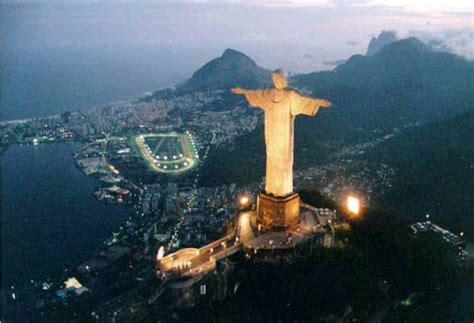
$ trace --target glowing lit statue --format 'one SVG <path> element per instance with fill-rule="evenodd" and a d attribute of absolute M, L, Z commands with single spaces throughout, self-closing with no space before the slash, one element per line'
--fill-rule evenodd
<path fill-rule="evenodd" d="M 270 194 L 281 197 L 289 195 L 293 192 L 293 159 L 294 137 L 294 117 L 301 114 L 306 115 L 313 116 L 317 113 L 320 107 L 330 107 L 332 103 L 324 99 L 315 99 L 304 96 L 293 90 L 286 89 L 288 84 L 283 72 L 277 71 L 272 74 L 274 87 L 265 89 L 253 90 L 247 90 L 240 88 L 233 88 L 232 92 L 236 94 L 244 94 L 251 106 L 260 108 L 264 111 L 265 119 L 266 166 L 266 176 L 265 191 Z"/>

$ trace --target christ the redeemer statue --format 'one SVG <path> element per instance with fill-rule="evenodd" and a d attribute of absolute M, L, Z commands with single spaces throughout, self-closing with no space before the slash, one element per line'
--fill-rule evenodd
<path fill-rule="evenodd" d="M 293 193 L 293 160 L 294 138 L 294 117 L 301 114 L 303 115 L 314 116 L 318 111 L 320 107 L 330 107 L 332 103 L 324 99 L 315 99 L 304 96 L 293 90 L 286 89 L 288 84 L 283 72 L 277 71 L 272 74 L 274 87 L 256 90 L 247 90 L 240 88 L 233 88 L 232 92 L 236 94 L 244 94 L 246 98 L 251 106 L 261 108 L 264 112 L 264 117 L 266 152 L 266 172 L 265 189 L 266 193 L 278 197 L 284 197 Z"/>

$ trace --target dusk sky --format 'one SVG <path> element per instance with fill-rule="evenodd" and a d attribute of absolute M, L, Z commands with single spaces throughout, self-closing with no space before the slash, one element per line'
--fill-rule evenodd
<path fill-rule="evenodd" d="M 307 1 L 302 0 L 289 2 L 284 1 L 260 2 L 256 4 L 252 1 L 222 2 L 191 1 L 178 3 L 174 2 L 122 1 L 91 2 L 87 1 L 35 1 L 31 2 L 13 1 L 3 3 L 14 3 L 3 12 L 4 47 L 62 48 L 167 47 L 198 52 L 196 60 L 189 61 L 191 65 L 197 65 L 221 53 L 225 48 L 230 47 L 244 51 L 263 65 L 270 68 L 281 67 L 298 72 L 323 68 L 321 62 L 343 59 L 355 53 L 364 53 L 370 38 L 383 30 L 396 30 L 401 37 L 413 35 L 423 38 L 435 38 L 445 41 L 454 52 L 473 58 L 473 6 L 471 1 L 415 1 L 363 0 Z"/>

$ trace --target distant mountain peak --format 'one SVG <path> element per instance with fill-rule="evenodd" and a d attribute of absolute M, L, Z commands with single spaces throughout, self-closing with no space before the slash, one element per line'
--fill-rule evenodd
<path fill-rule="evenodd" d="M 251 58 L 241 52 L 238 51 L 234 49 L 228 48 L 227 47 L 221 56 L 221 58 L 228 58 L 237 57 L 246 58 L 252 61 L 253 61 Z"/>
<path fill-rule="evenodd" d="M 261 86 L 270 80 L 270 71 L 259 67 L 256 62 L 246 55 L 236 50 L 227 48 L 221 56 L 212 60 L 203 66 L 193 74 L 191 78 L 180 89 L 188 91 L 224 89 L 229 89 L 236 86 L 249 87 Z"/>
<path fill-rule="evenodd" d="M 392 52 L 393 53 L 422 53 L 431 52 L 430 47 L 422 42 L 418 39 L 414 37 L 404 39 L 400 40 L 387 45 L 380 50 L 378 54 L 388 53 Z"/>
<path fill-rule="evenodd" d="M 386 45 L 372 56 L 354 55 L 349 58 L 346 63 L 338 66 L 335 70 L 337 72 L 348 71 L 352 71 L 361 67 L 380 63 L 381 61 L 384 64 L 388 62 L 395 63 L 403 63 L 404 64 L 408 61 L 418 60 L 417 61 L 425 59 L 426 55 L 432 52 L 429 46 L 425 44 L 415 37 L 409 37 L 411 38 L 402 39 Z"/>
<path fill-rule="evenodd" d="M 411 37 L 399 41 L 398 44 L 401 45 L 409 46 L 418 50 L 427 51 L 431 51 L 428 45 L 427 45 L 415 37 Z"/>
<path fill-rule="evenodd" d="M 385 46 L 394 42 L 398 40 L 397 33 L 396 31 L 382 31 L 377 37 L 373 37 L 370 41 L 367 51 L 366 56 L 372 56 L 382 49 Z"/>
<path fill-rule="evenodd" d="M 173 91 L 168 90 L 157 91 L 151 96 L 146 98 L 145 101 L 155 98 L 164 98 L 178 94 L 214 90 L 229 90 L 233 87 L 237 87 L 254 88 L 269 85 L 271 81 L 271 72 L 257 65 L 255 61 L 243 53 L 227 47 L 224 51 L 221 56 L 210 61 L 194 72 L 191 78 L 182 83 L 177 85 Z"/>
<path fill-rule="evenodd" d="M 245 65 L 249 67 L 256 67 L 257 65 L 255 61 L 253 59 L 241 52 L 230 48 L 229 48 L 225 50 L 221 56 L 217 58 L 210 62 L 221 62 L 229 64 L 232 64 Z"/>

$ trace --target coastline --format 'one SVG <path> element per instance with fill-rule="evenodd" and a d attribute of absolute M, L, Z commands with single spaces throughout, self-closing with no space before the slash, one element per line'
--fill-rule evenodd
<path fill-rule="evenodd" d="M 112 232 L 118 229 L 132 214 L 133 208 L 128 205 L 117 205 L 98 201 L 93 195 L 94 191 L 99 185 L 98 181 L 85 175 L 76 164 L 72 156 L 79 148 L 80 143 L 70 142 L 38 146 L 18 146 L 16 151 L 10 151 L 3 155 L 4 182 L 12 184 L 18 180 L 12 180 L 11 176 L 19 176 L 18 181 L 22 185 L 32 181 L 31 185 L 23 190 L 14 187 L 3 193 L 6 197 L 4 201 L 4 244 L 14 250 L 14 254 L 5 255 L 6 260 L 4 266 L 5 273 L 15 273 L 16 279 L 6 274 L 4 278 L 6 284 L 22 282 L 26 283 L 29 279 L 36 280 L 49 278 L 41 276 L 55 276 L 96 254 L 103 248 L 103 244 Z M 27 163 L 18 163 L 26 157 L 36 156 L 37 160 L 46 158 L 41 165 L 32 166 L 26 171 L 20 167 Z M 35 196 L 28 194 L 32 188 L 38 186 L 47 188 Z M 61 177 L 47 184 L 39 182 L 37 176 L 42 178 Z M 38 175 L 39 168 L 47 164 L 53 165 L 43 170 L 44 174 Z M 26 213 L 22 210 L 30 209 L 31 204 L 36 206 L 36 211 Z M 29 236 L 35 236 L 35 239 L 21 239 Z M 61 183 L 71 183 L 68 185 L 56 185 Z M 15 159 L 16 163 L 10 162 L 11 158 Z M 96 229 L 89 232 L 91 227 Z M 40 258 L 37 254 L 44 254 Z M 6 163 L 9 169 L 5 170 Z M 73 241 L 67 241 L 66 237 Z"/>
<path fill-rule="evenodd" d="M 151 90 L 142 91 L 138 93 L 131 95 L 127 96 L 126 98 L 113 100 L 103 104 L 97 105 L 92 103 L 86 107 L 78 108 L 72 108 L 65 111 L 77 112 L 86 111 L 95 108 L 102 109 L 111 106 L 118 105 L 118 106 L 131 104 L 138 103 L 138 100 L 154 93 L 155 91 L 168 89 L 174 87 L 174 83 L 164 86 L 155 88 Z M 0 122 L 0 126 L 9 125 L 13 125 L 25 123 L 40 119 L 60 118 L 60 114 L 47 114 L 49 115 L 17 119 L 8 120 L 4 120 L 2 115 Z"/>

